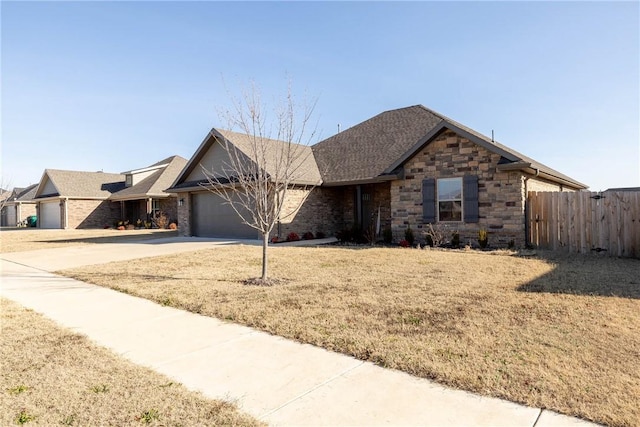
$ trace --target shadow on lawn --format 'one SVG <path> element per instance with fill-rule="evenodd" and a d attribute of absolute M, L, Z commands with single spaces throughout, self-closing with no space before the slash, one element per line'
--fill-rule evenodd
<path fill-rule="evenodd" d="M 164 231 L 166 230 L 152 232 L 143 234 L 131 234 L 127 235 L 127 230 L 114 232 L 113 236 L 84 237 L 64 239 L 48 240 L 36 240 L 37 243 L 47 244 L 70 243 L 91 243 L 95 244 L 116 243 L 139 243 L 142 241 L 164 238 L 178 237 L 178 230 Z"/>
<path fill-rule="evenodd" d="M 543 293 L 559 293 L 577 295 L 601 296 L 640 299 L 640 260 L 636 259 L 607 257 L 598 255 L 560 254 L 550 253 L 538 253 L 539 258 L 552 264 L 555 268 L 549 273 L 539 277 L 530 282 L 520 286 L 517 290 L 522 292 Z"/>

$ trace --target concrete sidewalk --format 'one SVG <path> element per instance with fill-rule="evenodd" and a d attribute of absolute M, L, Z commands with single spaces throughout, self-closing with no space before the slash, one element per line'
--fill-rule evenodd
<path fill-rule="evenodd" d="M 592 425 L 583 421 L 546 411 L 443 387 L 428 381 L 309 345 L 301 344 L 241 326 L 155 304 L 147 300 L 59 276 L 27 265 L 32 263 L 29 254 L 23 253 L 22 259 L 14 254 L 1 254 L 2 282 L 0 295 L 41 313 L 64 326 L 86 335 L 94 341 L 139 364 L 148 366 L 209 397 L 234 401 L 244 411 L 273 425 L 419 425 L 458 426 L 569 426 Z M 117 258 L 121 249 L 113 245 L 113 257 Z M 41 259 L 36 264 L 47 267 Z M 110 251 L 101 248 L 103 255 Z"/>

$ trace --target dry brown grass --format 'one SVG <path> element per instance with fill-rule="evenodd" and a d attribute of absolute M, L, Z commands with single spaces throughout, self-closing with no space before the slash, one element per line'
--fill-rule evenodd
<path fill-rule="evenodd" d="M 31 425 L 112 425 L 116 426 L 135 425 L 260 425 L 257 421 L 239 412 L 233 404 L 207 399 L 200 394 L 188 390 L 164 376 L 117 357 L 105 349 L 92 344 L 84 337 L 59 327 L 52 322 L 33 312 L 5 299 L 0 299 L 2 326 L 0 338 L 0 352 L 2 363 L 0 374 L 0 425 L 7 426 L 22 422 Z"/>
<path fill-rule="evenodd" d="M 127 242 L 139 240 L 177 236 L 177 231 L 152 229 L 148 230 L 126 230 L 122 231 L 111 229 L 84 229 L 54 230 L 27 228 L 16 228 L 8 229 L 0 229 L 0 253 L 18 252 L 67 246 L 75 246 L 87 244 Z"/>
<path fill-rule="evenodd" d="M 640 415 L 637 397 L 640 393 L 640 260 L 587 256 L 545 258 L 475 252 L 377 248 L 358 249 L 332 248 L 272 248 L 271 253 L 271 275 L 287 280 L 275 287 L 253 287 L 242 285 L 242 281 L 259 273 L 260 247 L 228 246 L 189 254 L 109 264 L 63 272 L 68 276 L 131 293 L 165 304 L 251 326 L 282 336 L 334 350 L 459 388 L 556 411 L 615 426 L 637 425 Z"/>

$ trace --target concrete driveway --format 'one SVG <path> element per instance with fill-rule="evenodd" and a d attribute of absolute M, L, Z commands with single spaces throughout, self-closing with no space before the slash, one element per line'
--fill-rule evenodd
<path fill-rule="evenodd" d="M 526 426 L 531 427 L 592 425 L 583 421 L 539 409 L 443 387 L 430 381 L 387 369 L 340 354 L 274 336 L 242 326 L 156 304 L 146 300 L 49 273 L 62 269 L 149 256 L 173 254 L 240 242 L 211 239 L 169 238 L 143 242 L 89 245 L 0 255 L 2 274 L 1 295 L 41 313 L 68 328 L 86 335 L 94 341 L 139 364 L 150 367 L 212 398 L 232 400 L 244 411 L 273 425 L 412 425 L 435 426 Z M 249 244 L 260 244 L 255 241 L 243 241 Z"/>

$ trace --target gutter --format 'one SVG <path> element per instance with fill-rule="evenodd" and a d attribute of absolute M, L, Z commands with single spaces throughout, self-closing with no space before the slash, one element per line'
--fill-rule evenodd
<path fill-rule="evenodd" d="M 572 188 L 585 189 L 589 187 L 579 182 L 561 178 L 540 170 L 539 168 L 532 166 L 532 164 L 527 162 L 516 162 L 512 163 L 499 165 L 495 168 L 499 171 L 511 171 L 518 170 L 534 176 L 543 178 L 561 184 L 566 185 Z"/>

